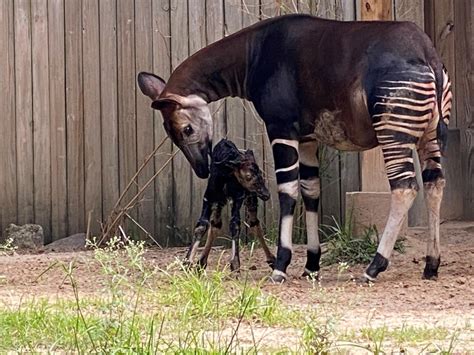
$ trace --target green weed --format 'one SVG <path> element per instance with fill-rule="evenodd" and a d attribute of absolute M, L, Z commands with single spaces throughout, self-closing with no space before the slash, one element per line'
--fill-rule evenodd
<path fill-rule="evenodd" d="M 327 240 L 327 253 L 323 254 L 322 265 L 330 265 L 340 263 L 347 263 L 351 265 L 356 264 L 365 264 L 370 262 L 377 251 L 378 243 L 378 232 L 375 226 L 367 228 L 362 236 L 354 236 L 353 231 L 351 217 L 343 224 L 339 223 L 333 216 L 333 225 L 323 225 L 321 231 L 325 240 Z M 402 253 L 404 252 L 404 239 L 399 239 L 395 245 L 395 250 Z"/>

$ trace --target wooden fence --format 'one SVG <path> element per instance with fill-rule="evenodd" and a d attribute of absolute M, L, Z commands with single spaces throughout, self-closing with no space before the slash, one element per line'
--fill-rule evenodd
<path fill-rule="evenodd" d="M 136 88 L 136 73 L 140 71 L 154 72 L 166 78 L 179 63 L 202 47 L 261 19 L 289 12 L 302 12 L 343 20 L 356 20 L 360 1 L 326 0 L 108 0 L 0 0 L 0 106 L 3 113 L 0 120 L 0 179 L 1 231 L 10 223 L 38 223 L 44 227 L 47 242 L 84 231 L 90 218 L 93 233 L 99 232 L 99 222 L 106 218 L 117 198 L 146 156 L 165 136 L 159 114 L 152 112 L 149 101 Z M 205 181 L 196 179 L 183 155 L 179 154 L 146 192 L 134 215 L 139 223 L 163 244 L 182 244 L 188 240 L 190 231 L 199 213 Z M 272 190 L 272 200 L 260 211 L 268 230 L 274 227 L 278 212 L 271 154 L 263 125 L 250 104 L 236 98 L 214 103 L 216 140 L 226 135 L 241 147 L 252 148 L 264 169 Z M 339 219 L 343 212 L 345 191 L 360 190 L 359 155 L 326 149 L 323 170 L 321 207 L 325 223 L 332 214 Z M 424 26 L 424 1 L 395 0 L 393 12 L 395 20 L 412 20 Z M 175 148 L 168 142 L 136 182 L 135 191 L 159 168 Z M 452 5 L 458 1 L 442 1 Z M 465 101 L 463 107 L 469 109 Z"/>

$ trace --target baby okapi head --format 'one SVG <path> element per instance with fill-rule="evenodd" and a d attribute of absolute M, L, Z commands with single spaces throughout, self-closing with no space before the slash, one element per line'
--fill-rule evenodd
<path fill-rule="evenodd" d="M 260 169 L 256 161 L 252 150 L 241 151 L 236 147 L 234 143 L 226 139 L 222 139 L 216 146 L 213 151 L 211 169 L 211 174 L 215 173 L 215 169 L 223 171 L 224 170 L 228 175 L 232 174 L 243 188 L 250 192 L 255 192 L 259 198 L 266 202 L 270 197 L 270 193 L 266 186 Z"/>

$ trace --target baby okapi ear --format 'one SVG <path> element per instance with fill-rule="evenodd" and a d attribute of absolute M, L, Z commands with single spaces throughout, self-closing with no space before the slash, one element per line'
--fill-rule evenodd
<path fill-rule="evenodd" d="M 153 100 L 153 101 L 157 100 L 160 95 L 166 86 L 166 82 L 161 78 L 151 73 L 139 72 L 137 79 L 138 85 L 143 94 L 147 96 Z"/>
<path fill-rule="evenodd" d="M 248 157 L 255 159 L 253 151 L 251 149 L 247 149 L 245 152 L 245 156 Z"/>

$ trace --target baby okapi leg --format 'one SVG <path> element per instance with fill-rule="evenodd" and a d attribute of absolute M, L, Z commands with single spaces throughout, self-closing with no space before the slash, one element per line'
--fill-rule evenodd
<path fill-rule="evenodd" d="M 246 197 L 245 201 L 246 211 L 246 224 L 249 226 L 251 235 L 257 238 L 265 254 L 267 263 L 273 270 L 275 262 L 275 257 L 268 247 L 264 238 L 264 234 L 259 220 L 257 216 L 258 206 L 258 199 L 256 194 L 251 194 Z"/>
<path fill-rule="evenodd" d="M 209 202 L 205 196 L 203 202 L 202 212 L 200 217 L 194 229 L 193 239 L 189 248 L 187 254 L 185 258 L 186 262 L 192 264 L 194 261 L 195 256 L 203 235 L 205 234 L 208 229 L 209 225 L 209 220 L 211 213 L 211 207 Z"/>
<path fill-rule="evenodd" d="M 198 262 L 198 265 L 202 267 L 202 268 L 206 268 L 207 264 L 208 257 L 215 239 L 220 232 L 222 228 L 221 212 L 223 207 L 223 205 L 218 202 L 213 208 L 212 213 L 210 219 L 210 226 L 207 237 L 205 245 Z"/>
<path fill-rule="evenodd" d="M 232 205 L 230 226 L 230 230 L 232 241 L 232 245 L 230 261 L 230 265 L 231 271 L 236 271 L 237 273 L 240 269 L 240 263 L 239 246 L 241 226 L 240 210 L 243 202 L 243 197 L 232 198 Z"/>
<path fill-rule="evenodd" d="M 286 270 L 291 261 L 292 255 L 292 235 L 294 212 L 298 195 L 298 173 L 299 169 L 298 156 L 298 141 L 286 139 L 274 139 L 272 142 L 272 147 L 275 165 L 276 178 L 278 186 L 278 191 L 280 208 L 279 231 L 276 264 L 271 277 L 271 281 L 279 283 L 285 281 L 287 277 Z"/>
<path fill-rule="evenodd" d="M 305 211 L 307 235 L 307 260 L 304 271 L 303 276 L 317 275 L 320 269 L 320 264 L 321 251 L 318 230 L 318 209 L 320 192 L 319 163 L 317 157 L 317 143 L 312 141 L 299 144 L 299 172 L 301 192 L 305 207 Z"/>

